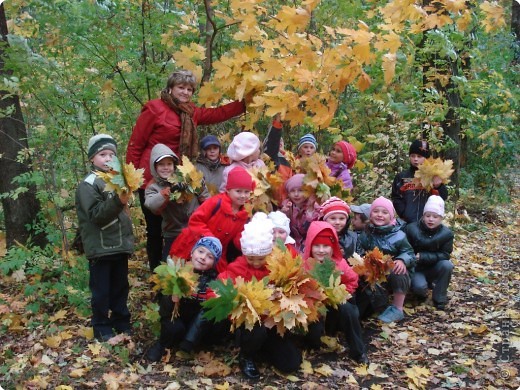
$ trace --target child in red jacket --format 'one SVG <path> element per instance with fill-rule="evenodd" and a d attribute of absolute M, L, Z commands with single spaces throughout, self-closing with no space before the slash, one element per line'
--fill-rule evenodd
<path fill-rule="evenodd" d="M 221 241 L 223 248 L 222 258 L 217 265 L 217 271 L 224 272 L 229 262 L 233 261 L 240 250 L 240 234 L 249 218 L 249 214 L 243 205 L 249 200 L 254 187 L 254 182 L 248 172 L 243 167 L 235 167 L 229 174 L 226 186 L 226 192 L 214 196 L 205 201 L 191 216 L 187 226 L 180 234 L 171 246 L 170 255 L 186 259 L 189 255 L 190 249 L 197 240 L 206 236 L 214 236 Z"/>
<path fill-rule="evenodd" d="M 240 349 L 239 364 L 242 372 L 246 378 L 256 380 L 261 376 L 254 359 L 260 354 L 264 355 L 269 363 L 282 372 L 291 372 L 298 369 L 302 361 L 301 353 L 287 336 L 282 337 L 274 329 L 268 329 L 262 325 L 256 324 L 251 331 L 241 327 L 236 332 L 237 339 Z M 235 279 L 241 276 L 246 282 L 254 279 L 259 280 L 269 276 L 269 271 L 266 265 L 266 259 L 273 249 L 273 225 L 264 212 L 257 212 L 249 223 L 245 225 L 244 230 L 240 239 L 243 254 L 227 267 L 226 271 L 218 275 L 218 279 Z"/>
<path fill-rule="evenodd" d="M 326 317 L 326 321 L 321 321 L 311 324 L 306 339 L 311 347 L 318 348 L 321 344 L 321 337 L 326 325 L 328 332 L 335 331 L 337 328 L 345 334 L 347 344 L 350 350 L 350 356 L 358 363 L 368 363 L 368 359 L 363 339 L 361 325 L 359 319 L 359 312 L 357 306 L 349 301 L 344 304 L 338 305 L 338 309 L 328 308 Z M 355 273 L 342 256 L 338 236 L 335 229 L 328 222 L 322 221 L 315 221 L 310 224 L 307 235 L 303 257 L 306 262 L 305 266 L 308 270 L 312 263 L 308 261 L 311 257 L 316 261 L 321 262 L 328 258 L 335 262 L 337 270 L 341 272 L 341 282 L 352 295 L 358 286 L 358 275 Z"/>

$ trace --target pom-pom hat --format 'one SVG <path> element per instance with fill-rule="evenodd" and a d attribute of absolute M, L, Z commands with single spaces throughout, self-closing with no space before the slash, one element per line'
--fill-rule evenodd
<path fill-rule="evenodd" d="M 313 145 L 317 150 L 318 144 L 315 137 L 312 134 L 308 133 L 301 137 L 298 143 L 297 150 L 299 150 L 302 146 L 306 144 L 310 144 Z"/>
<path fill-rule="evenodd" d="M 244 160 L 243 159 L 252 155 L 259 150 L 260 146 L 260 141 L 258 137 L 254 133 L 250 132 L 241 132 L 234 137 L 231 143 L 228 148 L 227 153 L 230 159 L 236 161 Z"/>
<path fill-rule="evenodd" d="M 427 212 L 432 212 L 442 217 L 446 216 L 445 215 L 445 203 L 441 196 L 435 195 L 431 195 L 428 199 L 425 205 L 423 212 L 423 214 Z"/>
<path fill-rule="evenodd" d="M 243 167 L 237 166 L 230 170 L 228 176 L 226 186 L 226 190 L 237 189 L 248 189 L 249 191 L 253 191 L 255 187 L 255 184 L 251 176 Z"/>
<path fill-rule="evenodd" d="M 341 199 L 337 197 L 331 197 L 323 203 L 320 209 L 320 212 L 324 221 L 330 216 L 335 213 L 344 214 L 348 218 L 350 212 L 350 208 L 346 202 Z"/>
<path fill-rule="evenodd" d="M 88 143 L 88 150 L 87 154 L 90 161 L 95 155 L 103 150 L 110 150 L 116 153 L 117 149 L 117 144 L 115 140 L 110 135 L 104 134 L 98 134 L 92 137 L 91 137 Z"/>
<path fill-rule="evenodd" d="M 215 237 L 207 236 L 209 237 L 204 237 L 200 238 L 192 248 L 192 252 L 199 247 L 203 247 L 207 249 L 211 252 L 215 259 L 214 267 L 221 257 L 222 253 L 222 245 L 219 239 Z"/>
<path fill-rule="evenodd" d="M 357 159 L 357 153 L 353 145 L 345 141 L 340 141 L 336 143 L 336 145 L 341 148 L 343 156 L 343 163 L 345 163 L 346 164 L 348 169 L 349 169 L 353 168 Z"/>
<path fill-rule="evenodd" d="M 242 253 L 246 256 L 265 256 L 271 253 L 273 249 L 273 231 L 274 225 L 264 212 L 256 212 L 251 221 L 245 225 L 240 240 Z"/>
<path fill-rule="evenodd" d="M 417 154 L 426 158 L 429 158 L 431 154 L 428 142 L 427 142 L 423 140 L 417 140 L 414 140 L 410 146 L 409 153 L 409 155 L 413 154 Z"/>

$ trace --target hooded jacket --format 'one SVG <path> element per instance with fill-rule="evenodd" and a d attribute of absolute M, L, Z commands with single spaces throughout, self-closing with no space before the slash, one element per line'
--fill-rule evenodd
<path fill-rule="evenodd" d="M 337 270 L 341 272 L 341 283 L 345 285 L 347 290 L 351 293 L 354 293 L 358 285 L 358 281 L 359 277 L 353 270 L 347 262 L 342 256 L 341 250 L 336 230 L 328 222 L 322 221 L 316 221 L 311 223 L 307 233 L 307 237 L 305 241 L 305 249 L 302 257 L 304 260 L 306 269 L 310 269 L 311 264 L 308 260 L 312 257 L 312 243 L 318 234 L 324 230 L 328 230 L 334 238 L 335 240 L 332 244 L 333 251 L 331 260 L 335 262 Z"/>
<path fill-rule="evenodd" d="M 437 228 L 433 229 L 427 228 L 422 219 L 418 222 L 406 225 L 405 230 L 408 240 L 416 253 L 420 254 L 417 264 L 417 270 L 435 265 L 439 260 L 449 260 L 453 249 L 454 234 L 449 228 L 441 224 Z"/>
<path fill-rule="evenodd" d="M 158 144 L 153 147 L 151 152 L 149 169 L 152 174 L 153 178 L 148 184 L 145 191 L 145 206 L 155 214 L 162 216 L 162 231 L 164 237 L 175 237 L 179 235 L 183 228 L 187 226 L 189 218 L 197 208 L 205 199 L 209 198 L 209 194 L 205 186 L 199 196 L 195 196 L 189 201 L 185 203 L 177 203 L 166 198 L 159 192 L 163 189 L 172 186 L 166 179 L 162 179 L 157 173 L 154 162 L 160 157 L 166 155 L 172 156 L 177 164 L 179 158 L 170 148 L 163 144 Z"/>
<path fill-rule="evenodd" d="M 143 107 L 132 132 L 129 142 L 126 155 L 126 163 L 132 162 L 135 167 L 145 169 L 144 177 L 146 184 L 152 177 L 149 168 L 149 163 L 152 149 L 154 145 L 161 143 L 166 145 L 177 154 L 179 154 L 179 149 L 181 129 L 181 117 L 160 99 L 154 99 L 146 103 Z M 211 108 L 197 107 L 193 104 L 194 111 L 192 118 L 195 127 L 199 125 L 209 125 L 225 121 L 235 116 L 242 114 L 245 110 L 245 104 L 241 101 L 236 101 L 219 107 Z"/>
<path fill-rule="evenodd" d="M 356 252 L 362 256 L 368 251 L 377 247 L 385 254 L 391 255 L 394 259 L 398 259 L 403 261 L 409 271 L 413 271 L 416 261 L 415 254 L 403 231 L 399 225 L 374 226 L 373 224 L 369 224 L 365 230 L 359 236 Z"/>
<path fill-rule="evenodd" d="M 448 197 L 448 192 L 446 186 L 442 183 L 438 188 L 427 191 L 421 186 L 415 185 L 412 180 L 418 168 L 410 165 L 410 168 L 396 175 L 392 185 L 391 199 L 398 216 L 403 219 L 406 223 L 410 223 L 418 221 L 422 216 L 425 204 L 430 195 L 440 195 L 445 201 Z"/>
<path fill-rule="evenodd" d="M 171 246 L 170 255 L 177 256 L 186 259 L 190 256 L 192 247 L 201 237 L 212 236 L 217 238 L 221 241 L 223 249 L 221 258 L 217 264 L 217 271 L 222 272 L 227 268 L 228 262 L 228 248 L 231 243 L 238 249 L 241 248 L 240 243 L 240 237 L 246 223 L 249 219 L 249 214 L 243 206 L 235 215 L 232 210 L 231 200 L 227 193 L 222 193 L 209 198 L 193 213 L 189 220 L 188 225 L 175 240 Z"/>
<path fill-rule="evenodd" d="M 97 176 L 94 169 L 78 186 L 76 192 L 76 207 L 80 233 L 86 257 L 92 259 L 118 254 L 132 254 L 134 247 L 134 239 L 131 219 L 116 193 L 104 191 L 106 184 L 102 179 Z"/>

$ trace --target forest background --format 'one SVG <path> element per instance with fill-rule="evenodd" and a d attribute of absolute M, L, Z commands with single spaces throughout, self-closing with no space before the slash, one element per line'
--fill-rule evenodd
<path fill-rule="evenodd" d="M 284 138 L 287 149 L 293 151 L 301 134 L 314 133 L 324 154 L 336 140 L 345 139 L 356 145 L 359 160 L 352 172 L 356 184 L 355 203 L 369 202 L 378 195 L 389 195 L 391 181 L 397 172 L 408 165 L 407 152 L 411 139 L 428 138 L 436 155 L 453 160 L 456 171 L 451 183 L 449 209 L 454 220 L 471 225 L 465 229 L 479 229 L 470 216 L 483 214 L 488 206 L 511 203 L 518 160 L 518 136 L 520 6 L 518 1 L 376 1 L 267 1 L 253 0 L 209 2 L 130 0 L 124 1 L 11 0 L 0 6 L 0 48 L 1 102 L 0 187 L 3 252 L 0 269 L 3 291 L 0 336 L 14 330 L 44 327 L 47 332 L 57 332 L 51 317 L 64 307 L 84 322 L 88 315 L 88 273 L 85 259 L 70 249 L 75 230 L 74 190 L 87 171 L 86 148 L 89 137 L 100 132 L 115 136 L 122 156 L 142 104 L 158 96 L 169 74 L 178 67 L 193 70 L 202 84 L 194 99 L 199 104 L 213 105 L 243 97 L 252 90 L 256 97 L 243 118 L 201 130 L 201 134 L 217 133 L 225 145 L 242 129 L 254 130 L 263 138 L 274 114 L 281 113 L 285 123 Z M 152 331 L 154 304 L 144 305 L 136 328 Z M 135 259 L 142 260 L 142 220 L 138 207 L 131 208 L 140 244 Z M 24 316 L 10 304 L 16 291 Z M 140 284 L 146 285 L 146 267 L 138 268 Z M 9 364 L 0 364 L 1 373 L 11 380 Z M 2 359 L 10 362 L 9 351 L 3 350 Z"/>

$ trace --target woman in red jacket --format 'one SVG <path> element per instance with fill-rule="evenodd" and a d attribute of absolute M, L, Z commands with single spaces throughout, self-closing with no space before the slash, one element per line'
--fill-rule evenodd
<path fill-rule="evenodd" d="M 311 348 L 318 348 L 321 344 L 321 337 L 326 327 L 329 332 L 340 330 L 345 334 L 346 342 L 350 350 L 350 357 L 358 363 L 367 364 L 368 360 L 362 334 L 358 308 L 355 304 L 347 301 L 345 304 L 338 305 L 338 309 L 328 308 L 326 319 L 310 324 L 308 333 L 306 337 L 308 344 Z M 310 269 L 310 263 L 308 260 L 311 258 L 318 262 L 322 262 L 327 258 L 332 260 L 336 265 L 336 269 L 341 272 L 341 282 L 351 294 L 354 294 L 358 284 L 358 276 L 352 269 L 342 256 L 341 250 L 336 230 L 328 222 L 322 221 L 315 221 L 310 224 L 307 234 L 303 257 L 306 262 L 305 267 Z"/>
<path fill-rule="evenodd" d="M 241 114 L 245 111 L 245 105 L 243 101 L 237 101 L 215 108 L 209 108 L 197 107 L 191 100 L 197 85 L 196 79 L 191 71 L 179 70 L 172 73 L 167 81 L 166 88 L 161 91 L 161 98 L 151 100 L 144 105 L 138 118 L 129 141 L 126 156 L 126 163 L 132 162 L 136 168 L 144 168 L 145 183 L 139 191 L 139 196 L 147 227 L 147 253 L 151 271 L 161 262 L 162 246 L 161 227 L 162 217 L 153 214 L 144 207 L 144 189 L 148 181 L 152 178 L 149 168 L 150 152 L 155 145 L 160 143 L 164 144 L 174 151 L 179 157 L 186 155 L 190 159 L 195 158 L 198 151 L 198 145 L 196 128 L 198 124 L 207 125 L 222 122 Z"/>

